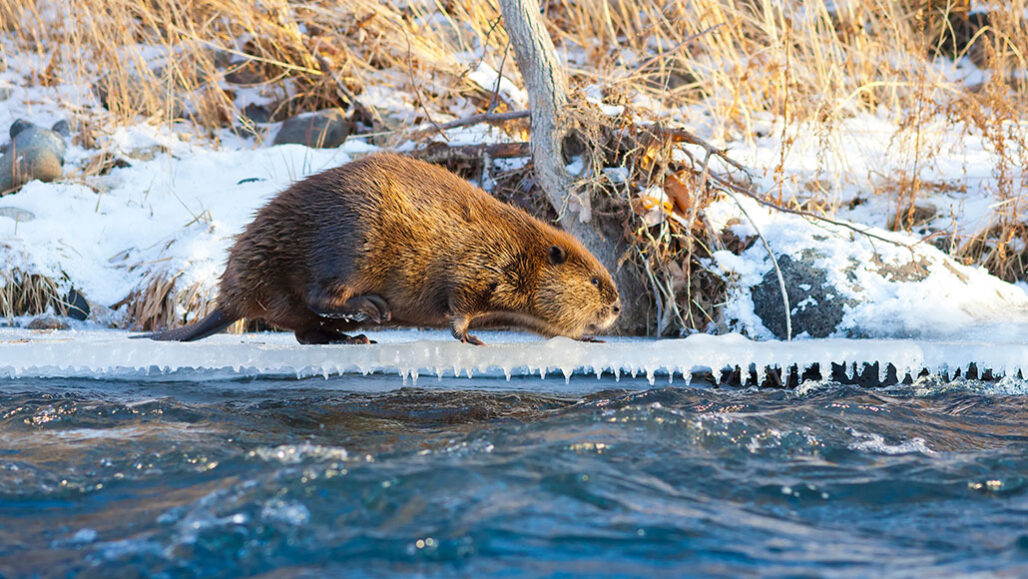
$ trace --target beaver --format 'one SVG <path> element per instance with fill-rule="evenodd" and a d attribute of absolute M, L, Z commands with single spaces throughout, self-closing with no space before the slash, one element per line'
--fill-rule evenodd
<path fill-rule="evenodd" d="M 454 337 L 464 343 L 483 344 L 468 332 L 471 327 L 505 326 L 526 329 L 548 337 L 561 336 L 584 340 L 610 327 L 620 312 L 619 292 L 606 268 L 573 237 L 496 198 L 440 167 L 398 154 L 377 153 L 299 181 L 273 198 L 235 240 L 222 275 L 215 310 L 197 323 L 148 335 L 155 340 L 193 341 L 215 334 L 240 318 L 260 319 L 293 332 L 301 344 L 368 343 L 366 336 L 346 334 L 368 323 L 451 328 Z"/>

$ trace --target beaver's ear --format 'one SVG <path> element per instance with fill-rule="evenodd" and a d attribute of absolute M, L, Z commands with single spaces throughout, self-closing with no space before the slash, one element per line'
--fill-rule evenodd
<path fill-rule="evenodd" d="M 557 245 L 552 245 L 547 251 L 547 257 L 550 264 L 557 265 L 564 263 L 567 259 L 567 252 L 561 247 Z"/>

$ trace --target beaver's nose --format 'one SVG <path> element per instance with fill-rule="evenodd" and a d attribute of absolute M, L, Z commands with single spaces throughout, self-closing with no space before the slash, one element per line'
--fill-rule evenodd
<path fill-rule="evenodd" d="M 619 299 L 612 305 L 612 310 L 614 314 L 619 314 L 621 310 L 621 303 Z"/>

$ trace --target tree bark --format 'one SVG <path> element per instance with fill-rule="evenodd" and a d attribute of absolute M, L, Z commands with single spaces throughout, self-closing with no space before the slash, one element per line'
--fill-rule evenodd
<path fill-rule="evenodd" d="M 648 304 L 644 288 L 627 267 L 620 268 L 618 262 L 628 247 L 620 235 L 604 236 L 592 216 L 589 191 L 576 195 L 574 191 L 574 180 L 567 172 L 563 156 L 563 142 L 567 129 L 561 126 L 561 114 L 569 99 L 567 77 L 550 37 L 543 24 L 537 0 L 499 0 L 502 15 L 529 98 L 532 157 L 537 179 L 550 204 L 561 217 L 562 225 L 602 262 L 612 274 L 621 295 L 623 307 L 616 329 L 621 332 L 633 333 L 644 327 Z"/>

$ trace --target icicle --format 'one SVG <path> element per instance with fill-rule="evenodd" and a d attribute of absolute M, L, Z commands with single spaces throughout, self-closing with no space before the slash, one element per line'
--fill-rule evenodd
<path fill-rule="evenodd" d="M 655 381 L 655 376 L 654 372 L 652 368 L 647 368 L 646 371 L 646 377 L 648 382 L 650 386 L 653 386 Z"/>
<path fill-rule="evenodd" d="M 437 377 L 438 380 L 441 381 L 445 372 L 441 366 L 436 366 L 435 370 Z"/>
<path fill-rule="evenodd" d="M 620 381 L 620 376 L 621 370 L 620 366 L 612 366 L 612 370 L 614 374 L 615 379 L 615 383 Z"/>
<path fill-rule="evenodd" d="M 567 367 L 562 367 L 561 369 L 563 374 L 565 378 L 565 383 L 566 385 L 570 383 L 570 379 L 573 372 L 572 370 L 571 370 Z"/>
<path fill-rule="evenodd" d="M 883 383 L 887 380 L 888 372 L 888 364 L 883 361 L 878 361 L 878 380 L 879 384 Z"/>
<path fill-rule="evenodd" d="M 544 365 L 539 370 L 541 380 L 545 380 L 547 369 Z"/>
<path fill-rule="evenodd" d="M 511 381 L 511 368 L 507 366 L 503 366 L 503 371 L 506 381 L 509 382 Z"/>
<path fill-rule="evenodd" d="M 405 370 L 401 369 L 400 372 L 399 372 L 402 378 L 402 385 L 405 386 L 407 385 L 407 374 Z"/>
<path fill-rule="evenodd" d="M 419 376 L 419 372 L 418 372 L 417 368 L 412 368 L 410 372 L 412 381 L 412 386 L 416 387 Z"/>
<path fill-rule="evenodd" d="M 329 371 L 327 366 L 323 366 L 322 369 L 322 374 L 324 379 L 327 380 L 329 379 Z"/>

